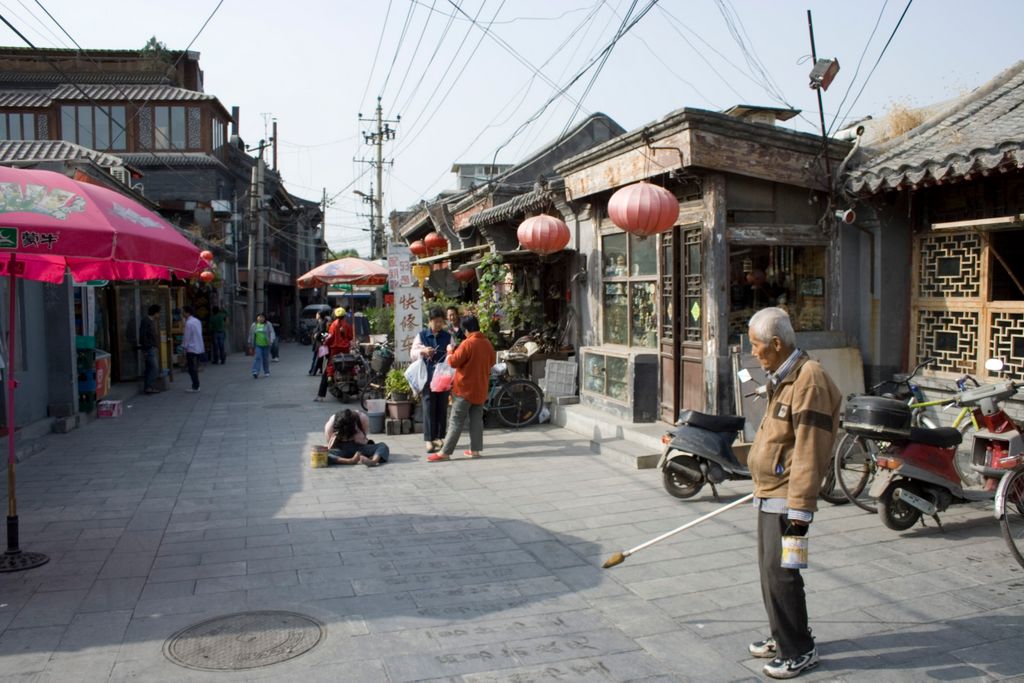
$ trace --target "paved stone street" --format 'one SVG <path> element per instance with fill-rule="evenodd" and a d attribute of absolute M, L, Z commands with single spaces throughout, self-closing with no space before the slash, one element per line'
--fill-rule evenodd
<path fill-rule="evenodd" d="M 612 552 L 637 544 L 716 507 L 709 491 L 683 503 L 663 492 L 656 470 L 632 471 L 612 457 L 592 454 L 588 439 L 553 426 L 487 431 L 484 459 L 427 464 L 419 435 L 388 438 L 393 460 L 384 467 L 309 468 L 309 451 L 336 402 L 313 403 L 316 379 L 306 376 L 310 348 L 286 344 L 270 378 L 254 381 L 241 354 L 202 372 L 202 393 L 187 394 L 187 376 L 178 374 L 170 392 L 127 400 L 124 417 L 94 422 L 69 434 L 45 436 L 47 447 L 17 469 L 22 549 L 49 553 L 50 563 L 32 571 L 0 575 L 0 674 L 4 680 L 74 681 L 129 680 L 467 681 L 758 681 L 762 662 L 746 656 L 746 644 L 766 630 L 754 557 L 754 513 L 743 507 L 642 552 L 610 571 L 599 567 Z M 1024 679 L 1024 657 L 1017 648 L 1024 623 L 1024 574 L 1010 557 L 988 508 L 961 508 L 944 515 L 945 533 L 931 526 L 897 534 L 859 510 L 823 504 L 810 542 L 809 607 L 823 665 L 801 680 L 951 681 Z M 304 655 L 270 666 L 226 673 L 183 668 L 164 656 L 165 641 L 183 629 L 221 615 L 257 610 L 281 610 L 310 616 L 325 626 L 323 640 Z"/>

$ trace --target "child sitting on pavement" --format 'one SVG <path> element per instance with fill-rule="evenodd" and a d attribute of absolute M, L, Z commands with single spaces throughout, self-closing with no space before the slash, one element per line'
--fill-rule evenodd
<path fill-rule="evenodd" d="M 385 443 L 377 444 L 367 436 L 369 425 L 367 415 L 360 410 L 344 409 L 331 416 L 324 426 L 325 439 L 328 446 L 328 465 L 352 465 L 361 463 L 369 467 L 375 467 L 389 460 L 389 448 Z"/>

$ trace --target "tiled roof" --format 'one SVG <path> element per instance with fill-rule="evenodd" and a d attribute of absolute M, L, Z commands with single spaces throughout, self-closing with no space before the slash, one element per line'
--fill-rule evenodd
<path fill-rule="evenodd" d="M 0 89 L 0 107 L 37 108 L 49 107 L 54 101 L 71 101 L 94 100 L 99 102 L 110 101 L 130 101 L 138 103 L 149 101 L 217 101 L 213 95 L 167 85 L 118 85 L 106 83 L 102 84 L 60 85 L 52 89 Z"/>
<path fill-rule="evenodd" d="M 844 182 L 844 188 L 853 194 L 869 195 L 888 190 L 917 188 L 928 185 L 958 181 L 977 173 L 987 174 L 992 171 L 1024 168 L 1024 61 L 1022 61 L 905 134 L 885 144 L 863 150 L 860 161 L 855 161 Z"/>
<path fill-rule="evenodd" d="M 90 149 L 67 141 L 34 141 L 4 140 L 0 143 L 0 164 L 13 164 L 21 162 L 57 161 L 87 159 L 103 167 L 120 167 L 125 165 L 125 161 L 120 157 Z"/>
<path fill-rule="evenodd" d="M 169 166 L 186 168 L 209 167 L 214 167 L 226 170 L 224 163 L 212 155 L 200 152 L 167 152 L 163 153 L 127 153 L 118 155 L 127 163 L 140 168 L 161 169 Z"/>
<path fill-rule="evenodd" d="M 165 74 L 154 72 L 126 72 L 110 71 L 70 73 L 66 71 L 62 73 L 55 71 L 29 72 L 7 71 L 0 70 L 0 83 L 7 84 L 51 84 L 55 86 L 67 81 L 66 73 L 77 83 L 160 84 L 167 84 L 171 82 Z"/>
<path fill-rule="evenodd" d="M 553 204 L 553 196 L 550 188 L 539 188 L 512 198 L 502 203 L 484 210 L 471 216 L 467 221 L 467 227 L 481 226 L 510 220 L 521 214 L 543 209 Z"/>

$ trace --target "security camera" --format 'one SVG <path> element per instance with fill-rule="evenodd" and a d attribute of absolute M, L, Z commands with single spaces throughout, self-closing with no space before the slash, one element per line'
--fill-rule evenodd
<path fill-rule="evenodd" d="M 851 209 L 847 209 L 843 210 L 835 210 L 834 214 L 837 220 L 845 224 L 852 224 L 856 219 L 856 213 Z"/>

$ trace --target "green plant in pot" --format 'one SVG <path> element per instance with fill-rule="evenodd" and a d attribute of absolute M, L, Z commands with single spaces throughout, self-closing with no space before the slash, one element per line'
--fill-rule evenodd
<path fill-rule="evenodd" d="M 398 368 L 394 368 L 388 372 L 385 378 L 385 391 L 389 401 L 408 401 L 412 393 L 411 388 L 406 378 L 403 370 Z"/>

